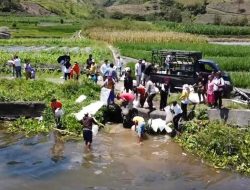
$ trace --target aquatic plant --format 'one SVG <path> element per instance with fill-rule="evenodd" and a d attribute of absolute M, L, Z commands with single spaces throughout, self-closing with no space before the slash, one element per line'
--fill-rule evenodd
<path fill-rule="evenodd" d="M 248 129 L 243 130 L 219 123 L 213 123 L 206 120 L 194 120 L 186 123 L 183 128 L 183 133 L 175 139 L 186 149 L 198 155 L 203 158 L 211 165 L 217 168 L 223 168 L 232 169 L 245 174 L 250 174 L 250 130 Z"/>

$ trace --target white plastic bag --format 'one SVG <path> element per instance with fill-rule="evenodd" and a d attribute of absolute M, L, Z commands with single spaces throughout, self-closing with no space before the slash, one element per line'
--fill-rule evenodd
<path fill-rule="evenodd" d="M 140 103 L 138 99 L 137 101 L 136 98 L 133 102 L 133 107 L 136 108 L 140 107 Z"/>
<path fill-rule="evenodd" d="M 173 115 L 170 110 L 170 106 L 168 106 L 164 108 L 166 115 L 165 123 L 166 122 L 167 123 L 172 122 L 173 118 Z"/>
<path fill-rule="evenodd" d="M 59 118 L 60 117 L 64 114 L 63 110 L 59 108 L 58 107 L 55 111 L 55 117 Z"/>
<path fill-rule="evenodd" d="M 101 89 L 100 99 L 101 103 L 102 101 L 104 105 L 106 105 L 109 97 L 110 93 L 111 90 L 104 87 Z"/>

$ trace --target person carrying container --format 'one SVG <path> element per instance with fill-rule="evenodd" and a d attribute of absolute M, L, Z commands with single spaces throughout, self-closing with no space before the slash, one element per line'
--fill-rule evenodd
<path fill-rule="evenodd" d="M 85 113 L 83 118 L 81 122 L 83 126 L 83 138 L 85 143 L 85 147 L 86 146 L 88 150 L 91 150 L 91 146 L 93 137 L 93 133 L 92 130 L 93 124 L 104 126 L 101 124 L 100 124 L 92 117 L 87 113 Z"/>
<path fill-rule="evenodd" d="M 51 102 L 50 106 L 54 115 L 55 120 L 57 128 L 61 128 L 62 124 L 61 122 L 63 113 L 62 107 L 62 103 L 55 98 L 54 98 L 50 100 L 52 101 Z"/>

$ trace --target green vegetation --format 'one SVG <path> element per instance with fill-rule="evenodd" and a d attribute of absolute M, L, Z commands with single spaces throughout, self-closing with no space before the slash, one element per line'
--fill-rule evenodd
<path fill-rule="evenodd" d="M 155 25 L 165 29 L 174 31 L 178 32 L 182 32 L 196 34 L 214 36 L 218 36 L 233 35 L 237 36 L 241 35 L 242 36 L 246 35 L 250 35 L 250 27 L 246 26 L 232 26 L 218 25 L 214 25 L 210 24 L 208 25 L 191 23 L 180 23 L 161 21 L 157 21 L 159 22 L 155 22 Z"/>
<path fill-rule="evenodd" d="M 0 67 L 5 67 L 5 63 L 9 60 L 16 54 L 23 60 L 21 61 L 28 60 L 31 62 L 32 66 L 46 65 L 50 64 L 54 64 L 58 65 L 57 58 L 62 55 L 69 52 L 72 60 L 72 62 L 77 61 L 84 64 L 88 56 L 88 54 L 92 53 L 95 59 L 98 64 L 105 59 L 111 59 L 112 57 L 111 51 L 108 49 L 106 44 L 102 42 L 98 42 L 93 40 L 83 39 L 75 40 L 77 39 L 10 39 L 8 40 L 0 40 L 0 46 L 45 46 L 48 49 L 40 50 L 42 51 L 31 50 L 27 52 L 23 52 L 21 47 L 20 47 L 13 52 L 12 51 L 8 52 L 4 51 L 5 50 L 0 51 Z"/>
<path fill-rule="evenodd" d="M 2 15 L 4 16 L 0 16 L 0 26 L 5 26 L 9 27 L 13 38 L 19 38 L 57 38 L 68 37 L 72 36 L 74 32 L 81 29 L 82 24 L 80 23 L 75 19 L 74 20 L 58 17 L 60 16 L 47 16 L 41 17 L 35 16 L 37 17 L 27 16 L 14 16 L 10 15 L 8 16 Z M 63 23 L 60 21 L 63 20 Z"/>
<path fill-rule="evenodd" d="M 250 65 L 248 61 L 250 57 L 249 58 L 250 46 L 227 46 L 211 44 L 203 43 L 184 43 L 186 42 L 180 43 L 173 42 L 167 43 L 126 43 L 122 42 L 120 43 L 116 43 L 116 45 L 120 50 L 122 55 L 137 58 L 146 58 L 150 63 L 151 59 L 151 51 L 154 49 L 172 49 L 179 50 L 202 51 L 204 58 L 213 60 L 218 63 L 221 69 L 225 71 L 229 71 L 232 75 L 232 79 L 235 85 L 239 87 L 245 87 L 249 88 L 250 86 L 249 80 L 250 76 L 249 72 L 250 68 Z"/>
<path fill-rule="evenodd" d="M 64 112 L 63 126 L 69 131 L 76 133 L 80 132 L 81 126 L 79 122 L 78 122 L 72 114 L 78 112 L 82 107 L 87 105 L 93 101 L 98 99 L 99 95 L 100 87 L 96 85 L 89 80 L 84 77 L 80 82 L 74 81 L 68 81 L 63 84 L 57 84 L 43 80 L 28 80 L 30 81 L 22 80 L 8 80 L 4 79 L 0 80 L 1 85 L 0 90 L 0 101 L 8 102 L 9 101 L 43 101 L 47 106 L 43 114 L 43 121 L 39 121 L 31 119 L 27 119 L 21 118 L 14 122 L 9 125 L 9 131 L 12 132 L 24 131 L 27 135 L 31 135 L 35 133 L 43 132 L 47 132 L 55 125 L 54 122 L 53 115 L 49 106 L 51 98 L 55 97 L 62 102 L 63 106 Z M 75 101 L 82 94 L 86 95 L 87 99 L 80 104 L 76 104 Z"/>
<path fill-rule="evenodd" d="M 177 136 L 177 141 L 186 149 L 198 155 L 202 158 L 206 159 L 208 163 L 217 168 L 223 168 L 232 169 L 245 174 L 250 174 L 250 148 L 249 150 L 250 142 L 250 130 L 241 130 L 224 125 L 220 123 L 209 123 L 204 120 L 194 120 L 196 121 L 187 122 L 184 127 L 184 133 L 178 137 Z"/>

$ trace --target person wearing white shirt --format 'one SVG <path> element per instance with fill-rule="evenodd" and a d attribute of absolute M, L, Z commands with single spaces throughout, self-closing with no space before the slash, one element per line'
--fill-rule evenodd
<path fill-rule="evenodd" d="M 154 110 L 153 109 L 153 99 L 155 96 L 157 92 L 156 93 L 156 88 L 154 84 L 151 80 L 149 76 L 149 79 L 146 84 L 146 90 L 147 98 L 147 102 L 149 106 L 150 111 Z"/>
<path fill-rule="evenodd" d="M 141 58 L 138 62 L 138 63 L 135 64 L 135 73 L 137 84 L 137 86 L 139 86 L 141 81 L 142 72 L 141 63 L 142 65 L 142 61 Z"/>
<path fill-rule="evenodd" d="M 108 68 L 108 60 L 105 60 L 103 64 L 101 65 L 100 70 L 101 73 L 103 77 L 103 81 L 105 81 L 107 77 L 106 75 L 105 77 L 105 74 Z"/>
<path fill-rule="evenodd" d="M 213 81 L 214 82 L 214 86 L 213 88 L 215 101 L 214 102 L 214 107 L 218 107 L 220 110 L 222 106 L 222 99 L 224 88 L 225 83 L 224 80 L 221 75 L 221 72 L 217 72 L 215 75 L 215 77 Z"/>
<path fill-rule="evenodd" d="M 13 62 L 15 66 L 16 76 L 16 78 L 21 78 L 21 61 L 19 57 L 17 56 L 14 57 L 14 62 Z"/>
<path fill-rule="evenodd" d="M 118 74 L 119 77 L 123 76 L 122 75 L 123 63 L 123 59 L 119 56 L 118 55 L 116 62 L 116 67 Z"/>
<path fill-rule="evenodd" d="M 179 131 L 179 127 L 178 123 L 180 119 L 182 116 L 183 111 L 182 110 L 180 106 L 179 105 L 178 103 L 177 105 L 177 101 L 174 101 L 170 108 L 171 112 L 174 114 L 173 121 L 174 127 L 176 131 Z"/>

